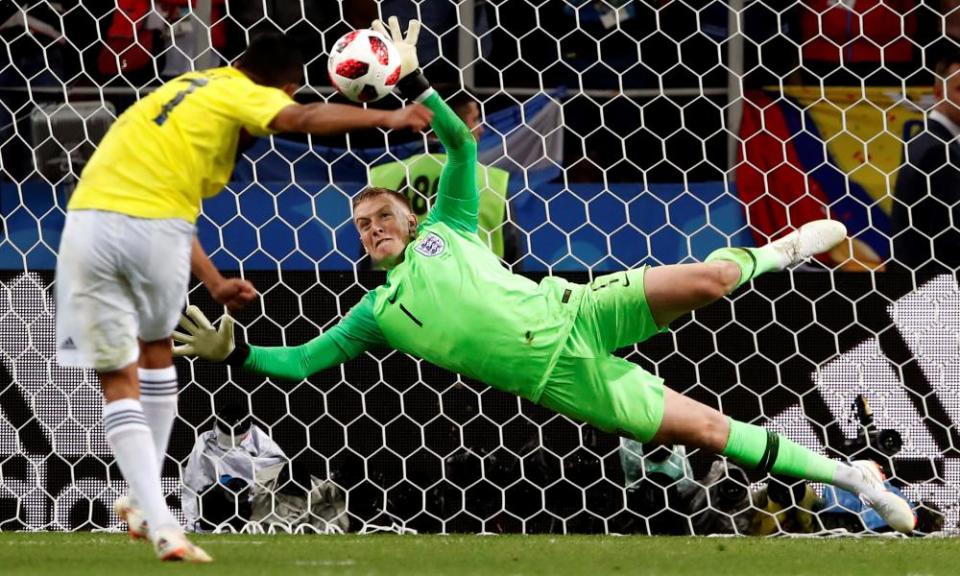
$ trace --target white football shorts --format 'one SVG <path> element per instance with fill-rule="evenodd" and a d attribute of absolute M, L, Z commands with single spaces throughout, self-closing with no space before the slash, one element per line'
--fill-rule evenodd
<path fill-rule="evenodd" d="M 56 271 L 56 303 L 57 359 L 62 366 L 90 368 L 103 372 L 116 370 L 137 361 L 139 354 L 138 338 L 148 342 L 169 338 L 177 324 L 185 300 L 190 274 L 190 257 L 195 226 L 181 219 L 143 219 L 109 211 L 68 211 L 61 240 Z"/>

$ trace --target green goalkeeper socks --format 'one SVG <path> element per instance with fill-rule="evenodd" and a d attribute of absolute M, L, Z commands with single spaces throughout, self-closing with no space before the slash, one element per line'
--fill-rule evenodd
<path fill-rule="evenodd" d="M 730 426 L 730 434 L 722 454 L 732 459 L 740 465 L 765 472 L 790 476 L 816 482 L 832 483 L 839 462 L 827 458 L 763 428 L 728 418 Z"/>
<path fill-rule="evenodd" d="M 721 248 L 714 251 L 706 258 L 706 262 L 721 260 L 731 261 L 739 267 L 741 271 L 740 279 L 735 287 L 738 288 L 747 282 L 760 275 L 767 272 L 782 270 L 784 266 L 779 255 L 773 250 L 762 248 L 735 248 Z"/>

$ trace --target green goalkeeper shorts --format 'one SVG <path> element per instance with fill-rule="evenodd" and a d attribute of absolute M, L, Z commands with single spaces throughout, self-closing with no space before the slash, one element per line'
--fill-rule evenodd
<path fill-rule="evenodd" d="M 585 287 L 581 304 L 569 337 L 562 349 L 556 365 L 548 378 L 539 401 L 541 405 L 606 431 L 621 434 L 643 442 L 649 441 L 660 427 L 664 408 L 664 388 L 662 379 L 644 370 L 640 366 L 611 354 L 618 349 L 644 340 L 667 329 L 657 327 L 646 299 L 643 284 L 645 268 L 603 276 Z"/>

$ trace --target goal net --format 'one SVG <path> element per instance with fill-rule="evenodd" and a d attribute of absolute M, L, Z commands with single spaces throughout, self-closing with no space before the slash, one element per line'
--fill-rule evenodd
<path fill-rule="evenodd" d="M 846 222 L 853 241 L 810 265 L 757 280 L 729 298 L 677 321 L 670 331 L 620 353 L 685 394 L 835 458 L 875 458 L 920 513 L 922 531 L 952 530 L 959 519 L 960 287 L 946 268 L 911 269 L 896 262 L 897 237 L 922 235 L 936 263 L 956 226 L 936 168 L 913 167 L 947 216 L 941 229 L 897 229 L 895 193 L 906 164 L 905 145 L 931 129 L 936 61 L 951 50 L 959 16 L 913 0 L 712 1 L 668 0 L 274 2 L 155 0 L 151 2 L 24 2 L 0 26 L 0 530 L 119 529 L 111 504 L 126 488 L 102 434 L 102 400 L 94 373 L 60 368 L 55 361 L 53 275 L 67 199 L 88 158 L 117 115 L 159 83 L 191 68 L 225 65 L 261 30 L 280 29 L 298 38 L 309 64 L 299 101 L 341 101 L 326 81 L 326 51 L 340 35 L 380 14 L 423 20 L 419 54 L 428 76 L 465 116 L 478 103 L 480 162 L 489 167 L 484 184 L 485 237 L 507 266 L 534 279 L 556 273 L 584 283 L 599 274 L 640 266 L 700 261 L 721 245 L 760 245 L 810 220 L 830 216 Z M 179 414 L 162 473 L 169 503 L 177 510 L 199 494 L 180 483 L 193 446 L 227 404 L 238 406 L 281 448 L 291 466 L 280 482 L 292 493 L 322 479 L 344 502 L 339 514 L 353 530 L 386 528 L 432 532 L 745 533 L 883 531 L 883 525 L 842 494 L 742 471 L 718 459 L 679 447 L 644 446 L 612 436 L 401 353 L 380 350 L 298 382 L 272 380 L 199 361 L 178 360 Z M 197 235 L 222 272 L 251 279 L 262 296 L 236 316 L 245 339 L 260 345 L 299 345 L 332 326 L 385 276 L 369 267 L 350 219 L 350 199 L 370 182 L 401 174 L 395 183 L 422 213 L 429 207 L 435 186 L 405 163 L 416 154 L 442 152 L 429 137 L 374 131 L 327 139 L 274 136 L 243 150 L 232 180 L 221 194 L 205 203 Z M 198 284 L 188 297 L 213 319 L 223 313 Z"/>

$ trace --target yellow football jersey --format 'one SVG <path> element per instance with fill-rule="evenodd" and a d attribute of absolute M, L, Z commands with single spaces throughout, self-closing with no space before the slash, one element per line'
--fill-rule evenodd
<path fill-rule="evenodd" d="M 68 210 L 104 210 L 144 218 L 179 218 L 195 223 L 202 199 L 217 195 L 228 181 L 234 169 L 240 130 L 244 128 L 255 137 L 270 134 L 269 124 L 282 109 L 295 103 L 283 90 L 256 84 L 240 71 L 230 66 L 185 74 L 168 82 L 126 110 L 109 130 L 83 171 L 77 187 L 68 204 Z"/>

